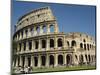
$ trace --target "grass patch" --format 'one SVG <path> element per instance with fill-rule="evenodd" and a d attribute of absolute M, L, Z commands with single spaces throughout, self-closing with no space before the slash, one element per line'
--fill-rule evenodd
<path fill-rule="evenodd" d="M 65 71 L 70 71 L 83 70 L 89 70 L 96 69 L 96 67 L 94 66 L 74 66 L 70 67 L 57 67 L 51 68 L 53 67 L 47 68 L 41 68 L 33 69 L 33 73 L 38 73 L 41 72 L 39 73 L 44 72 L 52 72 Z"/>

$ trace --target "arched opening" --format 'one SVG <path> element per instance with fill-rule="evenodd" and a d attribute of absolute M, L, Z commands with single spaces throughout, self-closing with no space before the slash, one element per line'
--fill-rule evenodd
<path fill-rule="evenodd" d="M 37 41 L 35 41 L 35 49 L 38 49 L 39 42 Z"/>
<path fill-rule="evenodd" d="M 17 60 L 15 56 L 14 62 L 14 66 L 16 66 L 16 60 Z"/>
<path fill-rule="evenodd" d="M 20 66 L 20 57 L 18 55 L 18 66 Z"/>
<path fill-rule="evenodd" d="M 71 65 L 72 63 L 72 57 L 69 53 L 66 57 L 66 61 L 67 65 Z"/>
<path fill-rule="evenodd" d="M 24 67 L 25 61 L 25 56 L 22 56 L 22 67 Z"/>
<path fill-rule="evenodd" d="M 84 40 L 83 38 L 83 42 L 86 42 L 85 38 Z"/>
<path fill-rule="evenodd" d="M 86 50 L 86 44 L 84 44 L 84 50 Z"/>
<path fill-rule="evenodd" d="M 59 65 L 63 65 L 63 56 L 62 55 L 58 55 L 58 63 Z"/>
<path fill-rule="evenodd" d="M 78 60 L 77 54 L 76 56 L 75 54 L 75 59 Z"/>
<path fill-rule="evenodd" d="M 30 68 L 31 64 L 31 56 L 28 56 L 28 65 Z"/>
<path fill-rule="evenodd" d="M 40 32 L 40 28 L 38 27 L 36 27 L 37 34 L 41 33 Z"/>
<path fill-rule="evenodd" d="M 89 44 L 87 44 L 87 48 L 89 51 Z"/>
<path fill-rule="evenodd" d="M 90 50 L 91 48 L 91 43 L 90 45 Z"/>
<path fill-rule="evenodd" d="M 67 45 L 69 48 L 69 41 L 67 41 Z"/>
<path fill-rule="evenodd" d="M 90 55 L 88 55 L 89 63 L 91 60 L 91 59 Z"/>
<path fill-rule="evenodd" d="M 23 31 L 21 31 L 21 35 L 23 39 Z"/>
<path fill-rule="evenodd" d="M 29 41 L 29 50 L 33 49 L 32 48 L 32 41 Z"/>
<path fill-rule="evenodd" d="M 74 39 L 71 43 L 72 48 L 73 47 L 76 46 L 76 41 Z"/>
<path fill-rule="evenodd" d="M 33 28 L 30 28 L 31 37 L 33 34 L 33 30 L 34 32 Z"/>
<path fill-rule="evenodd" d="M 20 37 L 20 33 L 18 33 L 18 40 Z"/>
<path fill-rule="evenodd" d="M 80 55 L 79 58 L 81 66 L 82 65 L 84 61 L 83 55 Z"/>
<path fill-rule="evenodd" d="M 50 48 L 54 47 L 54 40 L 52 39 L 50 39 Z"/>
<path fill-rule="evenodd" d="M 42 40 L 42 48 L 46 48 L 46 40 Z"/>
<path fill-rule="evenodd" d="M 43 33 L 46 33 L 47 31 L 46 26 L 43 26 Z"/>
<path fill-rule="evenodd" d="M 88 61 L 87 56 L 86 54 L 85 57 L 86 61 Z"/>
<path fill-rule="evenodd" d="M 26 42 L 24 42 L 24 52 L 26 49 Z"/>
<path fill-rule="evenodd" d="M 45 56 L 41 56 L 42 62 L 42 66 L 45 66 L 46 62 L 46 57 Z"/>
<path fill-rule="evenodd" d="M 83 48 L 83 44 L 81 42 L 80 44 L 80 48 Z"/>
<path fill-rule="evenodd" d="M 62 39 L 60 37 L 58 40 L 58 47 L 62 47 Z"/>
<path fill-rule="evenodd" d="M 54 57 L 55 56 L 51 55 L 49 57 L 50 60 L 49 65 L 54 65 Z"/>
<path fill-rule="evenodd" d="M 26 38 L 28 35 L 28 30 L 25 30 Z"/>
<path fill-rule="evenodd" d="M 54 32 L 54 25 L 50 25 L 50 32 Z"/>
<path fill-rule="evenodd" d="M 19 51 L 21 51 L 21 43 L 19 43 Z"/>
<path fill-rule="evenodd" d="M 34 57 L 34 66 L 36 67 L 38 64 L 38 57 Z"/>

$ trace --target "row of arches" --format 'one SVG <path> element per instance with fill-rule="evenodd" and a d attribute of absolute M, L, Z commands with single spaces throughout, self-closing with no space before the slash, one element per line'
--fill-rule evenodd
<path fill-rule="evenodd" d="M 48 63 L 48 66 L 55 66 L 55 60 L 56 60 L 54 55 L 50 55 L 49 58 L 49 62 L 45 60 L 47 60 L 47 56 L 44 56 L 44 55 L 40 57 L 40 60 L 38 56 L 34 56 L 34 59 L 32 60 L 32 58 L 33 57 L 29 56 L 28 55 L 27 60 L 26 62 L 25 60 L 26 57 L 24 56 L 21 57 L 22 61 L 20 61 L 20 57 L 18 57 L 18 62 L 17 64 L 15 60 L 14 66 L 16 66 L 16 64 L 19 66 L 23 66 L 24 68 L 25 64 L 27 62 L 27 66 L 31 66 L 32 62 L 30 61 L 33 61 L 34 61 L 34 67 L 38 67 L 38 64 L 41 62 L 40 66 L 46 66 L 46 63 Z M 58 55 L 57 59 L 58 57 L 57 62 L 58 67 L 59 66 L 62 65 L 63 67 L 64 63 L 64 59 L 63 55 Z M 67 55 L 66 56 L 66 63 L 64 64 L 68 65 L 71 65 L 72 63 L 72 56 L 73 55 L 69 54 Z M 22 62 L 22 65 L 20 65 L 20 62 Z"/>
<path fill-rule="evenodd" d="M 34 46 L 35 49 L 38 49 L 39 47 L 39 43 L 41 46 L 41 48 L 46 48 L 47 44 L 47 41 L 43 39 L 42 39 L 40 43 L 39 40 L 35 40 L 33 45 L 33 41 L 32 40 L 27 43 L 28 42 L 19 43 L 18 47 L 19 45 L 19 50 L 20 52 L 22 50 L 22 46 L 24 51 L 26 50 L 26 46 L 28 46 L 28 50 L 32 50 L 32 46 Z M 59 47 L 63 47 L 63 42 L 61 38 L 60 37 L 57 41 L 57 46 Z M 54 39 L 50 39 L 49 42 L 50 40 L 49 44 L 50 42 L 49 46 L 50 48 L 54 48 L 55 44 L 55 43 Z"/>
<path fill-rule="evenodd" d="M 13 37 L 17 40 L 24 37 L 32 36 L 44 33 L 51 33 L 55 31 L 54 26 L 54 24 L 50 24 L 52 25 L 45 25 L 33 27 L 24 29 L 16 33 L 15 37 Z"/>
<path fill-rule="evenodd" d="M 89 50 L 94 48 L 95 47 L 91 44 L 89 44 L 83 43 L 85 44 L 81 43 L 80 44 L 80 48 L 83 48 L 85 50 Z"/>

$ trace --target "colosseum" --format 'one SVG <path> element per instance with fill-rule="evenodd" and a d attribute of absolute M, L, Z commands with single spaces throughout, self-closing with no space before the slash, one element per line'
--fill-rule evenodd
<path fill-rule="evenodd" d="M 54 67 L 74 66 L 83 65 L 95 65 L 96 61 L 96 52 L 95 48 L 96 48 L 95 42 L 95 38 L 92 37 L 86 34 L 78 32 L 72 32 L 68 33 L 60 32 L 59 29 L 57 22 L 57 21 L 50 8 L 51 7 L 41 7 L 43 8 L 36 9 L 29 12 L 19 18 L 16 25 L 16 30 L 13 36 L 13 40 L 16 44 L 16 47 L 14 47 L 13 52 L 14 52 L 13 57 L 12 66 L 13 68 L 26 67 L 26 66 L 31 67 L 34 69 L 43 67 L 41 68 L 47 67 L 45 68 Z"/>

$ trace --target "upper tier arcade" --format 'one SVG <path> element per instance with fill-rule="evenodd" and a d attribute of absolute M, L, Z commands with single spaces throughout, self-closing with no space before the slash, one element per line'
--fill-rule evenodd
<path fill-rule="evenodd" d="M 26 14 L 19 18 L 19 19 L 16 25 L 16 32 L 25 27 L 33 25 L 34 26 L 40 26 L 42 24 L 55 24 L 56 22 L 56 21 L 55 17 L 54 17 L 52 12 L 50 8 L 51 7 L 41 7 L 43 8 L 36 9 Z M 58 26 L 55 27 L 58 28 Z"/>

